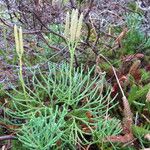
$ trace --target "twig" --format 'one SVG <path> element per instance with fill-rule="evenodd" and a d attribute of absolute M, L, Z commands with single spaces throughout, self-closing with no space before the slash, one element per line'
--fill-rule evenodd
<path fill-rule="evenodd" d="M 11 135 L 3 135 L 5 136 L 0 136 L 0 141 L 9 140 L 16 140 L 17 138 L 15 136 Z"/>
<path fill-rule="evenodd" d="M 76 8 L 74 0 L 70 0 L 71 6 L 71 7 L 75 9 Z"/>
<path fill-rule="evenodd" d="M 117 81 L 119 87 L 123 97 L 122 97 L 124 108 L 124 116 L 126 120 L 127 118 L 130 119 L 133 124 L 132 114 L 129 103 L 125 95 L 120 83 L 115 70 L 113 66 L 112 68 Z"/>
<path fill-rule="evenodd" d="M 57 51 L 61 51 L 59 48 L 49 45 L 48 41 L 46 40 L 42 34 L 41 32 L 40 34 L 41 38 L 43 39 L 47 46 L 51 49 L 53 49 Z"/>
<path fill-rule="evenodd" d="M 93 6 L 93 4 L 94 0 L 91 0 L 87 11 L 84 17 L 84 19 L 86 19 L 90 12 Z"/>

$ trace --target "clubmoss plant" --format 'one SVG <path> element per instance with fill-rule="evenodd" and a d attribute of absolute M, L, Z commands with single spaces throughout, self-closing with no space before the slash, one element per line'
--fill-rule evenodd
<path fill-rule="evenodd" d="M 65 123 L 64 116 L 65 116 L 67 112 L 64 108 L 62 112 L 61 113 L 57 106 L 55 110 L 45 107 L 43 111 L 43 113 L 39 112 L 39 115 L 33 114 L 33 116 L 31 120 L 27 123 L 22 126 L 22 128 L 18 134 L 19 141 L 21 141 L 26 148 L 32 150 L 44 150 L 57 149 L 59 146 L 58 142 L 61 141 L 61 138 L 64 132 L 64 131 L 61 130 L 64 128 Z"/>
<path fill-rule="evenodd" d="M 20 67 L 19 72 L 19 76 L 20 80 L 23 90 L 25 97 L 26 97 L 25 83 L 24 82 L 22 70 L 22 64 L 23 66 L 22 58 L 24 50 L 23 45 L 23 40 L 22 29 L 20 26 L 19 30 L 19 32 L 17 27 L 15 24 L 14 29 L 14 34 L 15 40 L 16 50 L 19 60 L 19 69 Z"/>
<path fill-rule="evenodd" d="M 66 39 L 67 44 L 69 49 L 70 57 L 70 72 L 69 70 L 70 78 L 70 96 L 71 94 L 72 80 L 72 76 L 73 62 L 74 58 L 75 50 L 78 44 L 80 38 L 82 25 L 83 21 L 83 14 L 82 12 L 80 16 L 78 20 L 78 16 L 79 14 L 77 8 L 75 11 L 73 8 L 71 15 L 70 15 L 68 11 L 66 17 L 65 29 L 64 34 L 64 35 Z M 70 101 L 70 98 L 69 99 Z"/>
<path fill-rule="evenodd" d="M 110 99 L 110 89 L 107 89 L 104 95 L 98 91 L 103 87 L 103 85 L 105 80 L 104 75 L 91 78 L 94 67 L 88 70 L 86 74 L 84 72 L 82 67 L 77 69 L 73 68 L 72 73 L 72 92 L 70 101 L 68 101 L 70 94 L 70 86 L 68 82 L 70 78 L 68 73 L 70 69 L 69 64 L 61 64 L 59 67 L 57 64 L 53 64 L 49 62 L 48 65 L 48 70 L 44 72 L 41 68 L 29 71 L 32 73 L 32 78 L 29 79 L 29 82 L 33 84 L 26 86 L 28 100 L 24 100 L 24 97 L 22 93 L 16 89 L 14 89 L 14 95 L 10 95 L 11 101 L 13 104 L 9 110 L 7 107 L 6 114 L 9 115 L 14 121 L 16 118 L 23 119 L 32 124 L 34 123 L 29 121 L 37 117 L 37 114 L 40 114 L 46 107 L 54 110 L 58 107 L 61 113 L 64 109 L 68 112 L 65 115 L 65 123 L 63 129 L 63 135 L 61 136 L 61 140 L 63 144 L 61 145 L 62 149 L 65 147 L 71 147 L 70 150 L 76 150 L 77 143 L 81 145 L 91 144 L 94 142 L 98 143 L 100 137 L 98 137 L 100 133 L 103 133 L 102 139 L 111 134 L 119 133 L 120 129 L 117 133 L 114 127 L 111 131 L 106 128 L 102 128 L 104 120 L 107 125 L 107 120 L 104 119 L 105 117 L 111 109 L 116 106 L 114 99 Z M 23 126 L 23 131 L 20 135 L 21 139 L 29 137 L 30 138 L 37 135 L 24 135 L 23 133 L 30 129 L 32 129 L 32 125 L 29 126 Z M 35 119 L 34 126 L 39 127 L 39 119 Z M 86 138 L 87 136 L 92 139 L 90 141 Z M 31 139 L 26 145 L 31 144 Z M 24 101 L 29 102 L 24 105 Z M 118 122 L 114 125 L 117 126 Z M 112 105 L 109 108 L 108 105 Z M 22 121 L 20 125 L 24 123 Z M 15 109 L 17 111 L 12 111 Z M 111 122 L 112 120 L 108 120 Z"/>
<path fill-rule="evenodd" d="M 11 99 L 11 106 L 5 110 L 6 114 L 13 120 L 20 119 L 21 123 L 11 123 L 23 126 L 21 127 L 18 133 L 19 140 L 28 148 L 32 150 L 37 149 L 41 150 L 56 149 L 65 149 L 76 150 L 78 145 L 82 146 L 86 145 L 90 145 L 94 143 L 99 143 L 99 140 L 104 140 L 107 136 L 121 133 L 120 122 L 115 120 L 106 120 L 105 118 L 109 116 L 108 112 L 115 106 L 114 101 L 115 100 L 110 98 L 111 92 L 109 88 L 102 92 L 100 89 L 103 89 L 105 81 L 105 74 L 93 75 L 95 67 L 86 69 L 88 70 L 85 74 L 83 67 L 74 68 L 73 65 L 74 54 L 80 38 L 83 17 L 82 13 L 78 20 L 78 10 L 73 10 L 71 16 L 67 12 L 65 30 L 65 35 L 70 54 L 70 64 L 63 63 L 59 64 L 48 62 L 43 69 L 40 67 L 28 69 L 32 76 L 26 79 L 26 86 L 24 83 L 22 73 L 23 42 L 18 39 L 22 39 L 22 32 L 20 29 L 18 37 L 17 27 L 15 27 L 16 43 L 16 49 L 20 62 L 20 80 L 23 81 L 22 85 L 28 98 L 24 99 L 24 93 L 13 87 L 13 94 L 8 93 Z M 112 130 L 110 130 L 110 126 L 114 124 Z M 117 126 L 119 130 L 115 130 Z M 60 145 L 56 144 L 60 141 Z"/>

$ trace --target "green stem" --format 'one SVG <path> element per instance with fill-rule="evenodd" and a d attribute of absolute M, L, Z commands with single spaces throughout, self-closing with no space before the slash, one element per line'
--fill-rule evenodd
<path fill-rule="evenodd" d="M 22 59 L 23 58 L 19 57 L 19 66 L 20 64 L 19 76 L 22 87 L 24 94 L 24 95 L 26 99 L 26 95 L 25 84 L 23 79 L 22 68 Z"/>
<path fill-rule="evenodd" d="M 72 76 L 73 64 L 74 58 L 75 46 L 70 45 L 72 46 L 70 46 L 69 44 L 70 58 L 70 65 L 69 78 L 69 82 L 70 80 L 69 84 L 70 82 L 69 87 L 70 85 L 69 90 L 69 101 L 70 103 L 72 92 Z"/>

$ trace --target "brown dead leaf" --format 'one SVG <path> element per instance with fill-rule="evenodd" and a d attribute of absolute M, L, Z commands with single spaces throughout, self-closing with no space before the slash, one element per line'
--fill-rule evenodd
<path fill-rule="evenodd" d="M 87 110 L 86 115 L 90 120 L 93 116 L 92 113 L 89 111 L 88 112 Z"/>
<path fill-rule="evenodd" d="M 132 65 L 130 68 L 129 73 L 131 74 L 135 74 L 135 73 L 139 67 L 141 63 L 141 61 L 140 60 L 136 60 Z"/>
<path fill-rule="evenodd" d="M 141 73 L 139 67 L 140 69 L 141 61 L 139 60 L 135 60 L 137 61 L 133 62 L 132 66 L 130 67 L 129 74 L 131 74 L 137 82 L 138 81 L 141 79 Z"/>
<path fill-rule="evenodd" d="M 143 55 L 145 54 L 139 53 L 136 54 L 128 55 L 122 57 L 122 61 L 125 62 L 132 61 L 136 59 L 141 59 L 145 56 Z"/>
<path fill-rule="evenodd" d="M 121 42 L 124 37 L 128 31 L 127 27 L 126 29 L 125 27 L 123 30 L 116 39 L 115 41 L 115 45 L 116 44 L 120 45 L 118 46 L 121 47 Z"/>
<path fill-rule="evenodd" d="M 2 122 L 0 122 L 0 126 L 1 126 L 10 130 L 18 129 L 19 127 L 20 126 L 14 125 L 9 125 Z"/>
<path fill-rule="evenodd" d="M 108 136 L 106 139 L 106 141 L 110 142 L 114 142 L 127 143 L 133 141 L 134 138 L 132 133 L 128 133 L 130 134 L 126 134 L 123 136 L 119 135 L 121 136 Z"/>
<path fill-rule="evenodd" d="M 149 64 L 145 67 L 146 71 L 150 71 L 150 64 Z"/>

